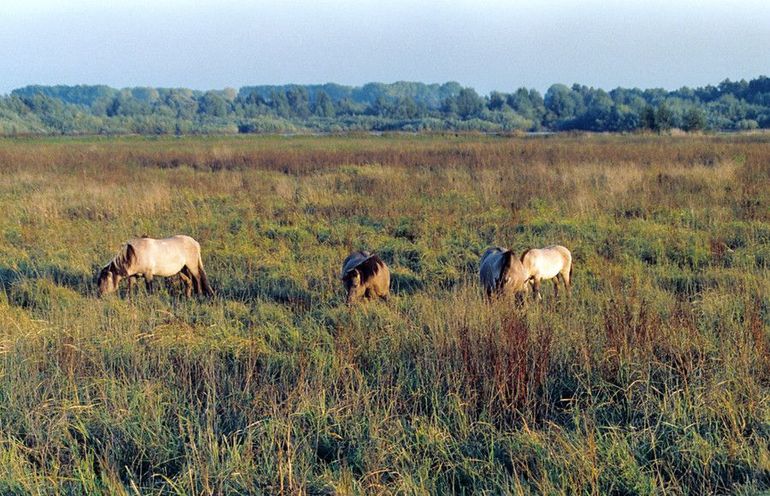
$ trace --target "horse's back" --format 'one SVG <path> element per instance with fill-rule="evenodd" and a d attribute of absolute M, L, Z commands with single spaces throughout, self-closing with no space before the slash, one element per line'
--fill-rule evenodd
<path fill-rule="evenodd" d="M 345 274 L 362 263 L 368 259 L 372 256 L 369 251 L 354 251 L 344 259 L 342 266 L 341 277 L 345 277 Z"/>
<path fill-rule="evenodd" d="M 572 257 L 570 250 L 565 247 L 561 245 L 550 245 L 542 249 L 543 251 L 547 251 L 547 255 L 553 257 L 557 256 L 561 258 L 565 264 L 571 263 Z"/>
<path fill-rule="evenodd" d="M 187 235 L 174 235 L 174 236 L 164 239 L 173 240 L 179 240 L 177 241 L 184 244 L 191 245 L 196 247 L 200 247 L 199 243 L 193 238 Z"/>
<path fill-rule="evenodd" d="M 552 245 L 550 248 L 554 250 L 559 252 L 564 258 L 566 261 L 571 262 L 572 258 L 572 256 L 570 250 L 565 247 L 561 245 Z"/>
<path fill-rule="evenodd" d="M 500 276 L 502 257 L 502 255 L 507 251 L 499 247 L 490 247 L 482 255 L 480 260 L 479 275 L 483 286 L 488 290 L 494 289 Z"/>
<path fill-rule="evenodd" d="M 489 257 L 498 257 L 507 250 L 500 247 L 490 247 L 485 250 L 480 259 L 480 266 L 484 266 L 488 260 L 492 260 L 494 259 Z"/>
<path fill-rule="evenodd" d="M 199 243 L 192 237 L 185 235 L 175 235 L 164 238 L 156 238 L 146 237 L 134 238 L 128 241 L 136 250 L 170 249 L 188 249 L 191 247 L 198 250 L 200 247 Z"/>

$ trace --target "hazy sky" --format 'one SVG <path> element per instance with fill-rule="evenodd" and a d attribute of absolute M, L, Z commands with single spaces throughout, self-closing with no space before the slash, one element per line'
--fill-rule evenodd
<path fill-rule="evenodd" d="M 438 82 L 454 80 L 486 93 L 493 89 L 508 91 L 524 86 L 545 90 L 552 82 L 578 83 L 610 89 L 619 86 L 679 88 L 770 74 L 770 1 L 757 0 L 685 1 L 438 1 L 366 0 L 352 1 L 142 0 L 114 2 L 107 0 L 3 0 L 0 9 L 0 95 L 25 84 L 107 84 L 115 87 L 138 86 L 188 87 L 198 89 L 217 89 L 254 84 L 311 83 L 335 82 L 356 85 L 372 81 L 391 82 L 400 80 Z"/>

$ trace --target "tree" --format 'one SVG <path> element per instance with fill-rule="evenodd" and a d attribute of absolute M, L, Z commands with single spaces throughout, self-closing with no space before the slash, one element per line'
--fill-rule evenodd
<path fill-rule="evenodd" d="M 544 100 L 545 107 L 548 111 L 547 121 L 550 126 L 558 128 L 562 128 L 569 127 L 571 121 L 578 115 L 582 113 L 584 108 L 583 97 L 577 89 L 583 89 L 576 85 L 571 89 L 565 85 L 561 84 L 554 84 L 547 90 Z"/>
<path fill-rule="evenodd" d="M 390 106 L 388 100 L 384 95 L 380 94 L 376 98 L 370 106 L 369 112 L 373 115 L 384 117 L 389 115 L 390 111 Z"/>
<path fill-rule="evenodd" d="M 575 119 L 574 124 L 576 128 L 587 130 L 596 131 L 614 130 L 611 122 L 614 103 L 608 94 L 600 89 L 596 90 L 592 88 L 585 90 L 584 100 L 585 110 Z"/>
<path fill-rule="evenodd" d="M 307 118 L 310 114 L 308 92 L 304 87 L 296 86 L 286 91 L 286 98 L 292 113 L 296 116 L 302 118 Z"/>
<path fill-rule="evenodd" d="M 639 128 L 641 125 L 640 115 L 628 106 L 622 104 L 618 104 L 613 106 L 609 119 L 608 125 L 608 129 L 614 131 L 625 132 L 632 131 Z"/>
<path fill-rule="evenodd" d="M 704 112 L 699 107 L 692 107 L 686 111 L 683 120 L 683 129 L 688 132 L 698 131 L 704 129 L 706 124 L 706 117 Z"/>
<path fill-rule="evenodd" d="M 335 110 L 333 101 L 325 91 L 319 90 L 316 94 L 315 100 L 313 108 L 313 114 L 320 117 L 334 117 L 336 113 Z"/>
<path fill-rule="evenodd" d="M 664 132 L 668 131 L 672 128 L 674 115 L 670 108 L 665 102 L 661 102 L 657 109 L 655 113 L 655 130 L 659 132 Z"/>
<path fill-rule="evenodd" d="M 641 116 L 641 127 L 645 129 L 652 130 L 656 130 L 656 116 L 655 109 L 650 105 L 646 105 L 643 110 Z"/>
<path fill-rule="evenodd" d="M 507 103 L 507 99 L 505 95 L 497 91 L 493 91 L 490 95 L 488 107 L 491 111 L 502 111 Z"/>
<path fill-rule="evenodd" d="M 236 101 L 236 108 L 242 108 L 242 115 L 251 118 L 269 113 L 270 108 L 266 100 L 256 91 L 250 91 L 245 97 L 241 96 Z"/>
<path fill-rule="evenodd" d="M 222 89 L 221 95 L 225 100 L 229 102 L 233 102 L 236 100 L 238 93 L 234 88 L 228 87 L 223 90 Z"/>
<path fill-rule="evenodd" d="M 412 96 L 402 96 L 397 101 L 391 114 L 395 117 L 403 119 L 413 119 L 419 117 L 421 113 L 421 109 Z"/>
<path fill-rule="evenodd" d="M 198 109 L 198 103 L 191 90 L 183 89 L 171 89 L 166 95 L 164 100 L 166 105 L 172 109 L 172 111 L 178 119 L 185 120 L 193 119 Z"/>
<path fill-rule="evenodd" d="M 337 106 L 337 115 L 356 115 L 364 113 L 366 111 L 366 107 L 362 104 L 356 102 L 350 98 L 346 97 L 338 101 Z"/>
<path fill-rule="evenodd" d="M 291 117 L 291 107 L 288 100 L 286 93 L 282 91 L 272 91 L 270 98 L 270 108 L 280 117 Z"/>
<path fill-rule="evenodd" d="M 531 92 L 522 87 L 512 94 L 507 96 L 507 105 L 519 114 L 529 119 L 533 119 L 536 118 L 537 114 L 535 107 L 533 104 Z M 538 92 L 537 96 L 542 105 L 542 99 Z"/>
<path fill-rule="evenodd" d="M 219 95 L 212 91 L 207 91 L 201 98 L 199 102 L 199 108 L 198 110 L 201 114 L 213 117 L 223 117 L 227 115 L 228 106 L 226 101 Z"/>
<path fill-rule="evenodd" d="M 463 88 L 455 98 L 456 113 L 464 120 L 477 116 L 481 111 L 485 103 L 473 88 Z"/>

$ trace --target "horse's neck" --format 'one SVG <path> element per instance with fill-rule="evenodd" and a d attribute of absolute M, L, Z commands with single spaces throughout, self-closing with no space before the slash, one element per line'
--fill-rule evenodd
<path fill-rule="evenodd" d="M 135 267 L 135 260 L 130 262 L 126 261 L 126 260 L 119 256 L 113 260 L 113 265 L 117 272 L 125 272 L 127 278 L 139 272 Z"/>

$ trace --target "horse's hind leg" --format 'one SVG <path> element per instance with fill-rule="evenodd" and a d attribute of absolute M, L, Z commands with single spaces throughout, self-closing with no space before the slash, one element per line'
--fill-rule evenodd
<path fill-rule="evenodd" d="M 568 296 L 572 295 L 571 294 L 571 268 L 566 270 L 561 273 L 560 274 L 564 285 Z"/>
<path fill-rule="evenodd" d="M 189 272 L 185 266 L 179 274 L 184 284 L 185 290 L 185 295 L 188 299 L 192 296 L 192 292 L 193 284 L 191 276 L 190 277 Z"/>
<path fill-rule="evenodd" d="M 144 274 L 146 289 L 149 295 L 153 293 L 153 276 L 148 274 Z"/>
<path fill-rule="evenodd" d="M 554 299 L 558 299 L 559 288 L 559 284 L 558 283 L 559 279 L 558 275 L 556 275 L 558 276 L 553 278 L 554 290 Z"/>
<path fill-rule="evenodd" d="M 186 265 L 182 270 L 186 270 L 187 274 L 191 280 L 193 284 L 193 289 L 196 294 L 202 294 L 203 292 L 202 284 L 201 282 L 200 275 L 197 270 L 197 268 L 192 268 Z"/>

